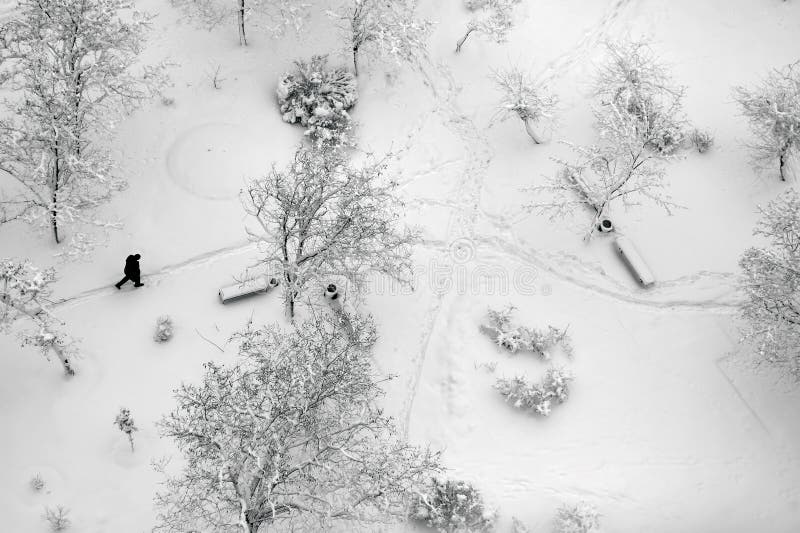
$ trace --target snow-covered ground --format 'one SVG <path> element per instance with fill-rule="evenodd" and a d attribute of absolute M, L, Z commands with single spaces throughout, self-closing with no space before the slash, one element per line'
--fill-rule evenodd
<path fill-rule="evenodd" d="M 514 515 L 535 531 L 545 531 L 559 503 L 585 500 L 598 506 L 606 532 L 800 532 L 800 391 L 767 372 L 754 372 L 737 346 L 737 257 L 751 243 L 757 207 L 794 183 L 754 174 L 742 144 L 749 132 L 731 97 L 731 86 L 753 84 L 771 68 L 800 60 L 800 3 L 775 0 L 525 0 L 517 13 L 515 30 L 503 46 L 471 37 L 458 56 L 452 51 L 468 17 L 460 0 L 426 0 L 421 7 L 438 24 L 430 43 L 431 59 L 421 71 L 384 72 L 380 64 L 367 65 L 359 79 L 361 97 L 354 111 L 361 144 L 379 151 L 405 146 L 399 179 L 410 222 L 421 226 L 424 238 L 415 253 L 418 289 L 409 294 L 377 279 L 363 306 L 380 324 L 375 364 L 398 377 L 388 386 L 387 405 L 410 440 L 444 449 L 444 460 L 454 475 L 474 482 L 501 514 L 498 531 L 508 531 Z M 131 185 L 110 207 L 126 224 L 90 261 L 60 267 L 56 310 L 83 341 L 77 376 L 65 381 L 58 366 L 0 337 L 0 498 L 4 532 L 44 532 L 43 505 L 63 504 L 72 510 L 74 532 L 144 532 L 153 525 L 152 497 L 159 479 L 149 462 L 175 452 L 172 443 L 158 437 L 154 423 L 173 406 L 172 391 L 183 380 L 198 379 L 205 360 L 230 361 L 235 352 L 225 339 L 251 317 L 258 322 L 284 321 L 277 293 L 221 307 L 215 293 L 258 256 L 243 231 L 245 217 L 237 196 L 244 181 L 290 159 L 302 131 L 281 121 L 273 95 L 276 81 L 295 59 L 342 49 L 324 16 L 317 16 L 305 36 L 274 41 L 251 32 L 249 47 L 238 47 L 234 25 L 207 32 L 185 22 L 162 0 L 142 0 L 139 7 L 160 14 L 146 59 L 171 57 L 173 105 L 155 102 L 123 123 L 113 146 Z M 660 281 L 649 290 L 638 288 L 602 234 L 588 244 L 581 239 L 586 220 L 561 225 L 522 210 L 529 196 L 520 189 L 540 182 L 557 167 L 550 158 L 567 153 L 559 139 L 588 144 L 593 138 L 589 88 L 602 39 L 645 34 L 687 90 L 686 111 L 692 122 L 715 133 L 715 147 L 707 154 L 690 153 L 667 169 L 670 194 L 683 208 L 670 217 L 650 207 L 614 214 L 617 226 L 634 241 Z M 515 411 L 490 387 L 495 377 L 522 373 L 537 380 L 547 366 L 531 355 L 500 352 L 478 329 L 488 306 L 500 307 L 513 302 L 520 322 L 536 327 L 569 325 L 576 349 L 574 360 L 557 360 L 575 373 L 571 398 L 545 419 Z M 490 78 L 492 68 L 518 63 L 547 80 L 560 99 L 559 125 L 546 145 L 533 146 L 518 121 L 493 122 L 498 96 Z M 40 264 L 52 263 L 50 241 L 31 239 L 27 227 L 0 228 L 0 256 L 31 257 Z M 145 288 L 114 290 L 126 254 L 141 252 Z M 139 428 L 135 454 L 112 422 L 121 405 L 130 408 Z M 162 345 L 151 340 L 157 316 L 170 313 L 177 325 L 174 340 Z M 38 472 L 48 484 L 44 494 L 34 494 L 27 483 Z M 218 65 L 223 82 L 214 90 L 210 79 Z M 480 363 L 497 363 L 493 374 Z M 0 12 L 13 6 L 0 0 Z"/>

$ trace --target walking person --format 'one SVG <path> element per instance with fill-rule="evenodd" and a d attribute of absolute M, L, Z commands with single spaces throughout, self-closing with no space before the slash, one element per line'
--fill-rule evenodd
<path fill-rule="evenodd" d="M 127 257 L 124 269 L 125 277 L 114 286 L 119 290 L 123 284 L 124 284 L 128 281 L 134 281 L 134 287 L 139 287 L 143 285 L 140 281 L 140 273 L 139 260 L 142 256 L 139 254 L 134 254 Z"/>

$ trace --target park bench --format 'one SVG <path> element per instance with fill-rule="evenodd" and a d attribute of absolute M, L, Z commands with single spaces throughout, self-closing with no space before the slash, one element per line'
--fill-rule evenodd
<path fill-rule="evenodd" d="M 626 263 L 631 271 L 643 287 L 648 287 L 655 283 L 655 278 L 651 271 L 636 249 L 631 241 L 627 238 L 619 235 L 615 240 L 615 247 Z"/>
<path fill-rule="evenodd" d="M 273 277 L 269 278 L 265 276 L 257 277 L 245 280 L 240 283 L 219 289 L 219 295 L 220 301 L 224 304 L 255 294 L 265 293 L 280 284 L 277 279 Z"/>

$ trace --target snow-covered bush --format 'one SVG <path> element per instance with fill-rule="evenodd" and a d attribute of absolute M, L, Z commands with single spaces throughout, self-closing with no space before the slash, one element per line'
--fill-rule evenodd
<path fill-rule="evenodd" d="M 42 518 L 47 521 L 52 532 L 60 532 L 69 528 L 71 524 L 71 520 L 68 517 L 69 511 L 70 510 L 60 505 L 53 509 L 49 507 L 45 507 L 45 512 Z"/>
<path fill-rule="evenodd" d="M 171 339 L 173 335 L 173 323 L 171 317 L 168 315 L 164 315 L 157 318 L 156 329 L 154 335 L 154 340 L 160 343 L 165 342 Z"/>
<path fill-rule="evenodd" d="M 521 350 L 532 351 L 545 360 L 549 360 L 551 350 L 557 346 L 561 346 L 562 350 L 569 356 L 573 356 L 573 349 L 570 338 L 567 334 L 566 329 L 562 330 L 549 325 L 547 330 L 538 330 L 513 324 L 511 320 L 511 315 L 515 308 L 512 304 L 500 310 L 489 308 L 487 315 L 487 322 L 481 325 L 481 330 L 492 338 L 496 344 L 514 353 Z"/>
<path fill-rule="evenodd" d="M 550 94 L 546 88 L 535 83 L 527 73 L 516 67 L 512 67 L 494 72 L 494 81 L 502 93 L 502 99 L 500 103 L 500 111 L 503 118 L 514 116 L 522 120 L 527 133 L 537 145 L 541 142 L 533 130 L 533 125 L 545 121 L 552 121 L 554 109 L 558 99 Z"/>
<path fill-rule="evenodd" d="M 554 533 L 589 533 L 596 530 L 600 527 L 599 520 L 599 514 L 594 506 L 582 501 L 574 505 L 563 505 L 558 509 L 556 517 L 554 521 Z"/>
<path fill-rule="evenodd" d="M 128 437 L 132 452 L 134 449 L 133 433 L 138 430 L 130 414 L 130 411 L 126 408 L 121 408 L 115 419 L 115 425 Z"/>
<path fill-rule="evenodd" d="M 758 87 L 752 88 L 738 87 L 734 88 L 734 97 L 741 106 L 742 112 L 749 122 L 756 139 L 750 143 L 754 166 L 763 171 L 778 162 L 780 178 L 785 181 L 787 165 L 791 157 L 800 154 L 800 61 L 779 69 L 773 70 Z"/>
<path fill-rule="evenodd" d="M 501 378 L 497 379 L 494 386 L 508 402 L 518 409 L 532 410 L 538 414 L 546 416 L 550 414 L 553 402 L 559 404 L 564 402 L 568 398 L 569 392 L 568 384 L 573 378 L 571 374 L 564 369 L 552 367 L 546 373 L 540 384 L 530 383 L 526 378 L 519 376 L 512 378 Z"/>
<path fill-rule="evenodd" d="M 713 135 L 708 131 L 695 128 L 689 135 L 689 139 L 692 145 L 696 148 L 699 153 L 705 153 L 713 146 L 714 140 Z"/>
<path fill-rule="evenodd" d="M 479 490 L 465 481 L 433 478 L 426 493 L 417 496 L 411 510 L 411 518 L 420 521 L 442 533 L 454 533 L 483 532 L 492 530 L 496 519 L 496 512 L 487 507 Z"/>
<path fill-rule="evenodd" d="M 278 101 L 283 120 L 289 123 L 299 123 L 307 128 L 305 132 L 312 140 L 335 145 L 340 144 L 348 134 L 351 120 L 347 110 L 353 106 L 357 99 L 357 82 L 354 76 L 343 67 L 331 68 L 327 66 L 327 56 L 313 56 L 310 61 L 295 61 L 296 71 L 286 74 L 278 81 L 277 92 Z"/>
<path fill-rule="evenodd" d="M 46 484 L 41 474 L 37 473 L 31 478 L 29 483 L 32 490 L 36 492 L 39 492 L 43 490 Z"/>

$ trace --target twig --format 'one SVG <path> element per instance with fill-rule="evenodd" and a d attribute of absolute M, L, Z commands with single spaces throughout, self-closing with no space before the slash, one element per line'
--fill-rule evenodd
<path fill-rule="evenodd" d="M 220 352 L 225 353 L 223 348 L 222 348 L 218 345 L 204 336 L 195 328 L 195 332 L 204 340 L 216 347 L 216 348 L 220 350 Z"/>

